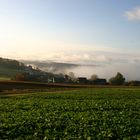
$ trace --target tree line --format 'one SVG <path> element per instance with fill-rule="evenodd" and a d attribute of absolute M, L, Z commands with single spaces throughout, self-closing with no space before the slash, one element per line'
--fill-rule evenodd
<path fill-rule="evenodd" d="M 102 85 L 124 85 L 129 86 L 127 85 L 134 86 L 138 86 L 140 85 L 140 81 L 132 81 L 126 82 L 125 77 L 119 72 L 113 77 L 112 77 L 107 81 L 106 79 L 100 78 L 96 74 L 92 75 L 91 76 L 89 79 L 85 77 L 76 77 L 74 73 L 72 72 L 71 72 L 67 74 L 61 74 L 63 73 L 58 74 L 48 73 L 41 71 L 38 70 L 31 73 L 26 72 L 22 73 L 17 73 L 14 80 L 21 81 L 31 81 L 52 83 L 56 83 L 79 84 L 85 84 Z"/>

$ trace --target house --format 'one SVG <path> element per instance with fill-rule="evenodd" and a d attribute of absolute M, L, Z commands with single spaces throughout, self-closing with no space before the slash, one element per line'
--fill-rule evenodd
<path fill-rule="evenodd" d="M 92 81 L 93 84 L 98 85 L 107 85 L 107 83 L 106 79 L 102 79 L 98 78 L 97 79 Z"/>
<path fill-rule="evenodd" d="M 87 84 L 88 82 L 87 78 L 85 77 L 78 77 L 77 82 L 80 84 Z"/>

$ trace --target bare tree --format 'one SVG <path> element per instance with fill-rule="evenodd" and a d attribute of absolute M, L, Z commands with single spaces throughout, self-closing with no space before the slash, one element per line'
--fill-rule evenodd
<path fill-rule="evenodd" d="M 94 80 L 98 79 L 98 75 L 94 74 L 90 76 L 92 77 L 89 79 Z"/>
<path fill-rule="evenodd" d="M 74 73 L 73 72 L 69 72 L 69 74 L 68 74 L 72 81 L 75 81 L 76 79 L 76 77 Z"/>

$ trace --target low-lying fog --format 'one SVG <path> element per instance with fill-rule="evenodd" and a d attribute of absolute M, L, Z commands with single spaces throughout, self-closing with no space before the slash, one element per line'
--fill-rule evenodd
<path fill-rule="evenodd" d="M 90 76 L 94 74 L 98 75 L 98 77 L 103 78 L 109 79 L 114 76 L 115 76 L 117 72 L 119 72 L 123 74 L 127 81 L 128 80 L 140 80 L 140 54 L 139 56 L 140 49 L 135 50 L 131 48 L 131 53 L 130 50 L 114 51 L 91 51 L 93 50 L 89 51 L 84 50 L 83 52 L 74 52 L 74 54 L 69 50 L 70 53 L 55 53 L 58 55 L 52 55 L 52 57 L 50 57 L 38 60 L 30 61 L 24 61 L 25 64 L 32 64 L 43 70 L 50 72 L 57 73 L 62 73 L 67 74 L 70 72 L 74 72 L 77 77 L 85 77 L 90 78 Z"/>
<path fill-rule="evenodd" d="M 88 78 L 93 74 L 97 74 L 100 78 L 104 78 L 108 79 L 116 75 L 117 72 L 119 72 L 123 74 L 127 81 L 128 80 L 140 80 L 140 74 L 139 69 L 140 71 L 140 65 L 134 64 L 129 65 L 127 64 L 118 64 L 114 65 L 110 64 L 112 65 L 107 64 L 109 65 L 99 66 L 82 66 L 76 67 L 70 70 L 75 73 L 76 76 L 87 76 Z"/>
<path fill-rule="evenodd" d="M 140 80 L 140 71 L 139 73 L 140 68 L 140 64 L 138 61 L 134 62 L 127 62 L 107 63 L 95 63 L 95 65 L 85 64 L 76 64 L 56 62 L 38 61 L 24 61 L 25 64 L 29 64 L 35 66 L 36 66 L 41 69 L 47 72 L 60 73 L 67 74 L 70 72 L 74 72 L 75 76 L 80 77 L 85 77 L 90 78 L 90 76 L 94 74 L 98 75 L 99 78 L 106 78 L 107 80 L 116 75 L 117 72 L 119 72 L 123 74 L 127 81 L 128 80 Z"/>

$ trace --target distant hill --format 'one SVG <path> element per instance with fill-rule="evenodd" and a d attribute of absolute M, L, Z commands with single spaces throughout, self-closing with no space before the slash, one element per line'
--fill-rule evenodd
<path fill-rule="evenodd" d="M 0 77 L 6 77 L 11 78 L 15 77 L 16 74 L 21 73 L 27 73 L 38 74 L 38 76 L 41 72 L 41 74 L 44 72 L 39 69 L 35 69 L 31 66 L 28 66 L 22 62 L 20 62 L 16 60 L 4 58 L 0 58 Z"/>
<path fill-rule="evenodd" d="M 16 60 L 4 58 L 0 58 L 0 77 L 10 77 L 10 78 L 14 77 L 17 73 L 21 73 L 26 72 L 30 69 L 30 71 L 35 71 L 33 70 L 38 69 L 46 72 L 50 74 L 51 73 L 65 73 L 66 70 L 77 67 L 80 65 L 67 63 L 62 63 L 46 61 L 24 61 L 24 60 L 20 62 Z"/>
<path fill-rule="evenodd" d="M 54 71 L 49 71 L 46 72 L 40 69 L 40 68 L 48 66 L 46 67 L 48 68 L 53 67 L 53 70 L 54 70 L 54 66 L 56 68 L 61 67 L 59 68 L 70 67 L 75 66 L 71 64 L 71 65 L 59 63 L 42 63 L 36 62 L 29 61 L 24 64 L 23 62 L 18 62 L 20 61 L 10 59 L 0 58 L 0 80 L 1 80 L 9 78 L 14 80 L 23 81 L 27 81 L 44 82 L 57 82 L 62 83 L 67 82 L 71 82 L 71 78 L 67 75 L 63 74 L 55 74 L 53 73 Z"/>
<path fill-rule="evenodd" d="M 23 60 L 22 62 L 27 65 L 30 65 L 34 67 L 37 67 L 42 70 L 47 72 L 58 73 L 64 73 L 69 70 L 73 68 L 75 68 L 81 66 L 77 64 L 67 63 L 56 62 L 50 61 L 27 61 Z"/>

